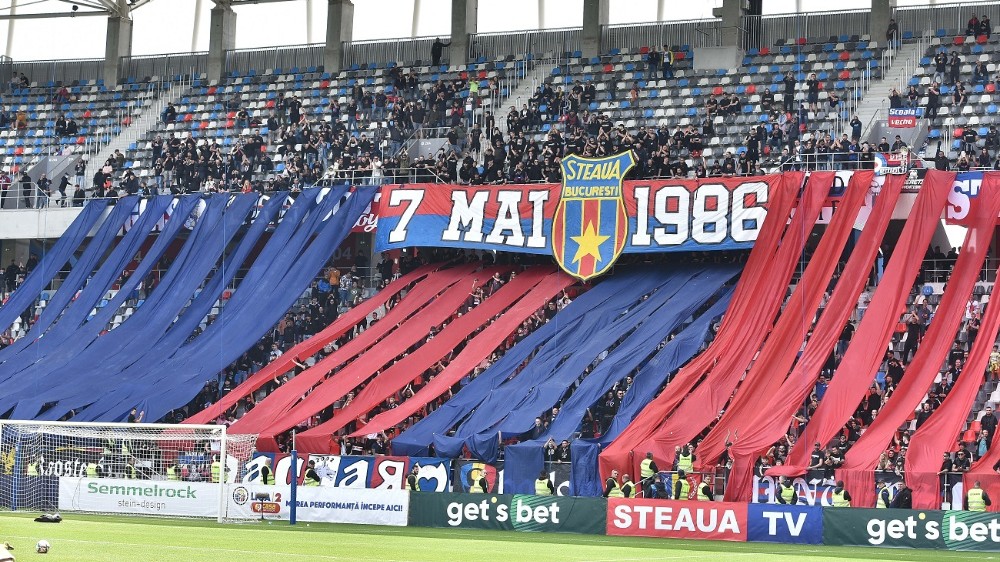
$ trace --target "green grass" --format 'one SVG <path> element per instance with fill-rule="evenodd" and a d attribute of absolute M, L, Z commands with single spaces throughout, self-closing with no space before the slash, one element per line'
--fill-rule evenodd
<path fill-rule="evenodd" d="M 30 514 L 0 514 L 0 542 L 9 541 L 19 562 L 36 560 L 50 562 L 164 562 L 178 560 L 187 562 L 218 561 L 261 562 L 350 560 L 419 561 L 528 560 L 532 562 L 584 560 L 629 561 L 682 560 L 818 561 L 885 560 L 889 561 L 1000 560 L 1000 553 L 977 553 L 783 545 L 762 543 L 735 543 L 555 534 L 321 524 L 289 526 L 287 522 L 230 524 L 220 525 L 210 521 L 106 516 L 67 515 L 61 524 L 34 523 Z M 36 555 L 33 547 L 39 539 L 47 539 L 53 547 L 48 555 Z"/>

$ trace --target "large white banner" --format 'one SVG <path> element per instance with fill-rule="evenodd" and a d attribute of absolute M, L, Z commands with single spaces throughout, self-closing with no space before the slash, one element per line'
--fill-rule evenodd
<path fill-rule="evenodd" d="M 327 486 L 299 486 L 297 490 L 297 520 L 307 522 L 319 522 L 406 526 L 409 502 L 409 492 L 398 490 L 352 489 Z M 290 486 L 247 484 L 228 485 L 227 517 L 236 519 L 261 518 L 288 520 L 291 507 Z"/>
<path fill-rule="evenodd" d="M 83 511 L 165 516 L 217 517 L 219 504 L 219 484 L 192 482 L 120 479 L 61 477 L 59 481 L 59 499 L 58 504 L 60 511 Z"/>

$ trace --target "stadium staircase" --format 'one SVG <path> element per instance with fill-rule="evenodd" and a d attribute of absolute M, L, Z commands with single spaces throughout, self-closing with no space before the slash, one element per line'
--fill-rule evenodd
<path fill-rule="evenodd" d="M 859 102 L 857 109 L 857 115 L 863 126 L 861 139 L 877 142 L 881 136 L 886 136 L 878 133 L 873 140 L 872 133 L 880 129 L 879 124 L 884 125 L 887 116 L 888 100 L 888 93 L 895 87 L 903 96 L 915 66 L 918 66 L 926 46 L 922 41 L 914 43 L 905 43 L 895 50 L 886 51 L 891 54 L 891 66 L 886 69 L 881 77 L 873 78 L 868 89 L 875 94 L 864 96 Z M 906 131 L 896 131 L 901 134 Z"/>
<path fill-rule="evenodd" d="M 495 113 L 499 124 L 506 134 L 507 129 L 505 116 L 513 109 L 518 110 L 524 105 L 528 104 L 528 101 L 546 77 L 551 75 L 558 65 L 553 62 L 536 62 L 529 74 L 512 90 L 503 104 L 498 107 Z"/>
<path fill-rule="evenodd" d="M 136 141 L 142 138 L 160 122 L 162 113 L 169 103 L 177 103 L 183 94 L 189 90 L 190 82 L 172 82 L 165 93 L 158 98 L 147 103 L 134 115 L 133 119 L 98 152 L 91 157 L 91 161 L 101 165 L 113 156 L 117 150 L 124 154 L 135 149 Z M 133 166 L 127 162 L 125 167 L 129 168 Z"/>

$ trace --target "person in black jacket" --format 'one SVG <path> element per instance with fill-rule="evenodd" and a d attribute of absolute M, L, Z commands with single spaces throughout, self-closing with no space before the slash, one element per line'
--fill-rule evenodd
<path fill-rule="evenodd" d="M 431 48 L 432 64 L 434 66 L 439 66 L 440 64 L 443 51 L 443 47 L 450 46 L 450 43 L 443 43 L 439 38 L 435 38 Z"/>

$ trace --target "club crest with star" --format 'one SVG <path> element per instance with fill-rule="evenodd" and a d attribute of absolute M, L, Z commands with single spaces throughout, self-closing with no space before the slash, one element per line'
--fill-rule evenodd
<path fill-rule="evenodd" d="M 623 196 L 623 178 L 636 162 L 633 153 L 629 151 L 614 156 L 603 158 L 586 158 L 570 155 L 562 159 L 561 166 L 563 180 L 559 203 L 553 217 L 551 237 L 553 254 L 560 267 L 569 274 L 582 280 L 587 280 L 605 273 L 615 262 L 625 247 L 628 230 L 628 222 Z"/>

